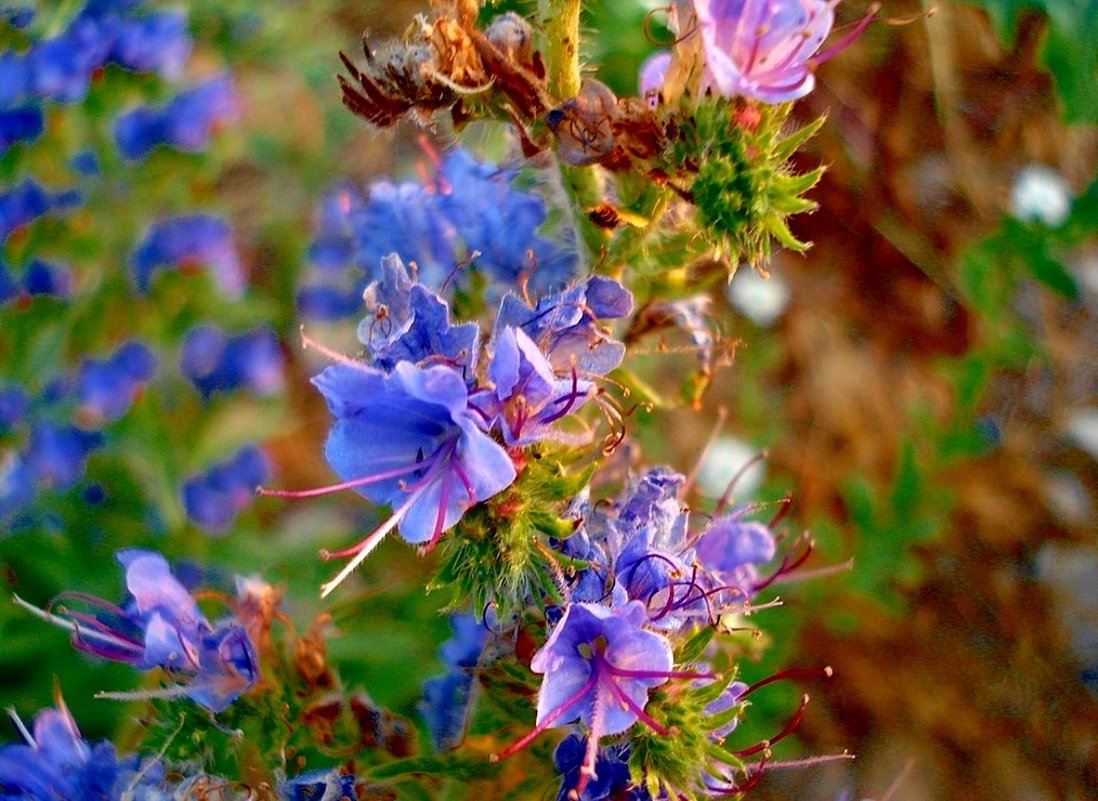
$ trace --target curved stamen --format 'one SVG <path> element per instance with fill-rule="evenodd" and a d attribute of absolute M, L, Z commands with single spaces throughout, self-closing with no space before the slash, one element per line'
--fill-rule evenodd
<path fill-rule="evenodd" d="M 805 551 L 795 558 L 791 557 L 792 549 L 784 555 L 781 563 L 775 572 L 766 579 L 753 585 L 753 591 L 756 593 L 772 584 L 782 576 L 787 574 L 795 570 L 806 562 L 814 551 L 815 543 L 813 540 L 807 540 Z"/>
<path fill-rule="evenodd" d="M 802 701 L 798 709 L 790 720 L 776 736 L 748 748 L 733 753 L 738 757 L 744 757 L 767 751 L 771 746 L 788 736 L 795 730 L 803 718 L 809 699 L 807 694 L 803 696 Z"/>
<path fill-rule="evenodd" d="M 840 40 L 825 51 L 810 60 L 811 65 L 822 64 L 842 51 L 856 40 L 869 24 L 880 8 L 880 2 L 875 2 L 870 5 L 865 16 L 859 21 L 855 27 Z"/>
<path fill-rule="evenodd" d="M 759 689 L 775 682 L 800 678 L 812 678 L 819 677 L 830 678 L 833 674 L 833 669 L 828 666 L 823 668 L 798 668 L 786 669 L 754 683 L 741 693 L 739 697 L 744 698 Z"/>
<path fill-rule="evenodd" d="M 92 640 L 97 640 L 105 646 L 119 649 L 123 651 L 129 651 L 138 655 L 144 652 L 144 647 L 111 631 L 104 632 L 93 629 L 86 629 L 69 619 L 39 608 L 22 599 L 17 595 L 13 595 L 13 601 L 18 605 L 35 616 L 47 622 L 73 632 L 75 637 L 86 636 Z"/>

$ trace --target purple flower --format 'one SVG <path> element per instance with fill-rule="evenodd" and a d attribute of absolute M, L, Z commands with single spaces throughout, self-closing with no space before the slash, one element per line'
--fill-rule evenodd
<path fill-rule="evenodd" d="M 598 742 L 601 737 L 624 733 L 639 720 L 665 736 L 668 731 L 644 711 L 649 690 L 673 678 L 711 678 L 710 674 L 674 670 L 671 646 L 663 636 L 645 629 L 648 617 L 641 603 L 631 602 L 616 609 L 594 604 L 571 604 L 545 644 L 533 657 L 530 670 L 544 675 L 538 699 L 536 728 L 496 757 L 501 758 L 519 750 L 547 728 L 579 719 L 588 729 L 588 741 L 575 791 L 581 794 L 588 779 L 597 777 Z"/>
<path fill-rule="evenodd" d="M 214 325 L 200 325 L 192 328 L 187 334 L 183 342 L 180 360 L 182 371 L 200 393 L 207 399 L 217 392 L 226 392 L 245 387 L 258 396 L 271 396 L 282 388 L 284 360 L 277 338 L 271 330 L 265 327 L 230 338 Z"/>
<path fill-rule="evenodd" d="M 188 518 L 211 533 L 219 533 L 227 529 L 237 515 L 254 501 L 256 488 L 269 478 L 270 469 L 267 459 L 260 449 L 254 446 L 241 449 L 231 460 L 214 466 L 205 473 L 188 479 L 184 484 L 183 495 L 184 504 Z"/>
<path fill-rule="evenodd" d="M 354 557 L 321 591 L 326 596 L 346 578 L 395 527 L 406 541 L 431 550 L 444 532 L 456 524 L 468 508 L 499 493 L 513 482 L 517 471 L 504 449 L 483 432 L 468 405 L 468 389 L 461 373 L 443 364 L 423 368 L 402 360 L 389 372 L 349 361 L 329 367 L 312 381 L 320 390 L 336 420 L 327 440 L 325 453 L 330 465 L 345 482 L 333 486 L 301 492 L 263 490 L 266 495 L 301 498 L 352 488 L 375 503 L 392 506 L 393 514 L 377 529 L 356 545 L 326 557 Z"/>
<path fill-rule="evenodd" d="M 165 144 L 186 152 L 200 152 L 207 148 L 216 127 L 233 120 L 239 115 L 238 104 L 231 77 L 223 75 L 180 93 L 162 108 L 141 107 L 122 114 L 115 122 L 115 139 L 122 156 L 129 160 L 141 159 L 158 144 Z"/>
<path fill-rule="evenodd" d="M 558 378 L 548 360 L 538 347 L 521 329 L 508 327 L 497 335 L 494 354 L 488 368 L 488 375 L 494 387 L 480 394 L 478 406 L 488 418 L 499 423 L 506 443 L 511 447 L 526 445 L 548 437 L 568 441 L 585 441 L 587 436 L 570 437 L 556 430 L 554 424 L 581 406 L 592 390 L 591 382 L 579 379 L 575 369 L 569 378 Z"/>
<path fill-rule="evenodd" d="M 155 369 L 156 361 L 152 351 L 142 343 L 131 341 L 123 345 L 107 360 L 90 359 L 85 361 L 78 374 L 76 392 L 82 421 L 91 425 L 100 425 L 120 419 L 128 410 L 146 382 L 151 378 Z"/>
<path fill-rule="evenodd" d="M 776 553 L 775 539 L 769 528 L 760 522 L 742 520 L 748 509 L 741 509 L 711 521 L 695 546 L 696 557 L 701 565 L 717 584 L 728 590 L 737 591 L 741 599 L 753 597 L 758 577 L 757 566 L 773 560 Z"/>
<path fill-rule="evenodd" d="M 171 675 L 185 677 L 186 682 L 160 691 L 135 694 L 103 694 L 103 697 L 172 697 L 184 695 L 214 713 L 221 711 L 254 685 L 259 675 L 254 647 L 241 623 L 231 617 L 213 626 L 208 622 L 187 590 L 172 574 L 166 560 L 158 553 L 137 549 L 118 551 L 117 559 L 126 569 L 126 582 L 131 598 L 121 607 L 91 596 L 73 595 L 95 611 L 91 614 L 66 608 L 53 613 L 40 610 L 17 598 L 18 603 L 41 618 L 73 631 L 73 647 L 101 657 L 130 664 L 144 671 L 158 666 Z"/>
<path fill-rule="evenodd" d="M 64 702 L 58 698 L 58 708 L 43 710 L 34 717 L 33 733 L 27 730 L 17 716 L 11 713 L 26 743 L 7 743 L 0 747 L 0 800 L 32 799 L 46 801 L 113 801 L 126 786 L 119 781 L 120 774 L 128 768 L 132 773 L 133 759 L 120 763 L 113 746 L 107 742 L 91 744 L 84 741 Z"/>
<path fill-rule="evenodd" d="M 631 293 L 615 280 L 599 276 L 592 277 L 557 294 L 540 299 L 534 308 L 530 308 L 524 301 L 511 294 L 504 297 L 499 310 L 495 327 L 496 337 L 508 327 L 521 328 L 526 335 L 537 344 L 555 370 L 568 375 L 574 368 L 582 378 L 591 375 L 604 375 L 619 365 L 624 355 L 624 345 L 610 338 L 599 326 L 599 320 L 622 318 L 631 312 L 633 300 Z"/>
<path fill-rule="evenodd" d="M 44 121 L 41 109 L 35 106 L 24 106 L 19 108 L 4 110 L 0 110 L 0 155 L 12 145 L 20 141 L 30 143 L 38 139 L 42 134 L 44 127 Z"/>
<path fill-rule="evenodd" d="M 382 278 L 366 289 L 364 300 L 368 314 L 359 326 L 358 337 L 369 348 L 375 365 L 391 371 L 399 361 L 406 361 L 415 364 L 445 364 L 461 370 L 470 380 L 475 369 L 478 350 L 479 328 L 475 323 L 452 325 L 449 318 L 449 306 L 442 298 L 419 283 L 413 282 L 399 257 L 394 252 L 381 260 Z"/>
<path fill-rule="evenodd" d="M 243 292 L 244 276 L 239 262 L 229 226 L 223 219 L 207 214 L 193 214 L 159 222 L 153 225 L 139 247 L 131 256 L 131 267 L 137 287 L 141 292 L 149 292 L 154 272 L 166 266 L 181 268 L 204 267 L 210 271 L 214 281 L 227 297 L 237 297 Z"/>
<path fill-rule="evenodd" d="M 639 93 L 641 97 L 648 99 L 649 103 L 654 105 L 658 100 L 658 95 L 662 88 L 671 60 L 671 53 L 664 51 L 653 54 L 643 63 L 639 72 L 638 83 Z"/>
<path fill-rule="evenodd" d="M 703 49 L 709 79 L 724 97 L 745 96 L 769 103 L 778 103 L 797 99 L 810 92 L 815 84 L 814 67 L 837 53 L 857 37 L 868 23 L 873 14 L 867 15 L 843 40 L 819 56 L 814 56 L 829 34 L 834 20 L 834 3 L 830 0 L 693 0 L 701 30 Z"/>

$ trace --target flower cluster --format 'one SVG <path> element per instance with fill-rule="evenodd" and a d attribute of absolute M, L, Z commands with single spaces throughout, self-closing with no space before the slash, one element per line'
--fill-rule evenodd
<path fill-rule="evenodd" d="M 32 730 L 28 730 L 13 712 L 13 720 L 25 742 L 0 745 L 0 797 L 7 801 L 22 799 L 73 801 L 171 801 L 175 799 L 216 797 L 225 801 L 241 801 L 253 797 L 246 787 L 239 787 L 226 779 L 194 770 L 184 775 L 167 769 L 161 760 L 154 756 L 119 755 L 109 742 L 90 743 L 84 740 L 64 702 L 58 697 L 56 709 L 44 709 L 36 715 Z M 329 770 L 315 770 L 278 783 L 278 801 L 356 801 L 355 777 Z"/>
<path fill-rule="evenodd" d="M 575 254 L 568 245 L 543 238 L 540 230 L 548 219 L 544 202 L 537 194 L 515 188 L 516 170 L 479 161 L 468 152 L 457 147 L 437 161 L 437 172 L 424 182 L 376 180 L 362 194 L 349 184 L 332 189 L 318 210 L 315 234 L 309 250 L 310 270 L 296 297 L 300 314 L 310 320 L 336 319 L 361 312 L 362 290 L 382 276 L 379 266 L 387 255 L 394 252 L 408 265 L 414 264 L 417 280 L 428 286 L 467 285 L 471 271 L 484 276 L 493 286 L 506 287 L 526 283 L 537 293 L 560 289 L 576 272 Z"/>
<path fill-rule="evenodd" d="M 0 387 L 0 434 L 20 444 L 3 454 L 0 463 L 0 517 L 13 522 L 31 504 L 39 488 L 68 489 L 84 476 L 86 458 L 104 443 L 104 428 L 124 416 L 153 375 L 156 364 L 155 355 L 142 343 L 130 340 L 105 359 L 88 359 L 77 369 L 51 379 L 41 391 L 31 394 L 15 383 Z"/>
<path fill-rule="evenodd" d="M 124 567 L 129 598 L 120 606 L 91 596 L 76 594 L 71 598 L 89 606 L 90 613 L 62 607 L 50 612 L 26 607 L 47 620 L 72 631 L 74 648 L 104 658 L 127 663 L 141 670 L 158 668 L 185 681 L 162 690 L 139 695 L 146 697 L 169 697 L 184 695 L 216 714 L 257 683 L 258 675 L 256 651 L 243 623 L 233 615 L 211 626 L 186 588 L 171 573 L 166 559 L 154 552 L 132 549 L 118 552 L 117 559 Z"/>
<path fill-rule="evenodd" d="M 299 498 L 352 488 L 375 503 L 392 506 L 393 514 L 362 542 L 327 557 L 354 557 L 324 589 L 325 596 L 341 583 L 395 528 L 405 540 L 429 552 L 468 509 L 508 488 L 518 475 L 512 455 L 489 435 L 497 429 L 512 449 L 547 438 L 573 441 L 586 435 L 560 432 L 556 424 L 579 408 L 594 391 L 590 379 L 604 374 L 619 364 L 624 348 L 601 331 L 598 321 L 624 316 L 633 306 L 629 292 L 612 280 L 595 277 L 559 293 L 543 297 L 533 309 L 511 294 L 503 298 L 490 342 L 486 380 L 479 379 L 480 333 L 476 324 L 451 324 L 447 301 L 411 277 L 396 253 L 382 260 L 383 277 L 365 291 L 368 313 L 358 333 L 370 356 L 369 363 L 341 358 L 314 379 L 336 421 L 324 447 L 327 459 L 343 483 L 306 492 L 263 491 L 270 495 Z"/>

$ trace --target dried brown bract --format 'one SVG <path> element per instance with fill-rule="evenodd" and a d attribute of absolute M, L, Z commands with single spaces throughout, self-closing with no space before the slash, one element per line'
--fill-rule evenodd
<path fill-rule="evenodd" d="M 375 51 L 367 37 L 363 37 L 364 66 L 358 66 L 344 53 L 339 54 L 350 76 L 338 76 L 344 103 L 350 110 L 378 127 L 389 127 L 409 113 L 422 125 L 429 126 L 435 113 L 449 108 L 457 125 L 474 115 L 469 109 L 481 103 L 489 113 L 502 113 L 507 103 L 525 120 L 534 120 L 550 106 L 544 86 L 544 67 L 533 45 L 533 31 L 523 18 L 511 12 L 497 17 L 484 33 L 475 28 L 475 3 L 463 2 L 436 2 L 434 17 L 419 16 L 400 41 L 387 42 Z"/>

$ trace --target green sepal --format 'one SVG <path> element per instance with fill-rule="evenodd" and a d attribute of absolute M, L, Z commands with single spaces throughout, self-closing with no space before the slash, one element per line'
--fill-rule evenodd
<path fill-rule="evenodd" d="M 704 626 L 698 628 L 680 648 L 677 655 L 677 662 L 682 663 L 689 663 L 697 661 L 701 656 L 705 649 L 712 640 L 716 630 L 710 626 Z"/>
<path fill-rule="evenodd" d="M 788 159 L 804 144 L 821 129 L 828 118 L 824 115 L 777 142 L 772 152 L 774 157 L 779 160 L 784 161 Z"/>
<path fill-rule="evenodd" d="M 765 229 L 777 240 L 789 249 L 801 252 L 805 251 L 810 248 L 810 244 L 798 240 L 792 233 L 783 219 L 775 214 L 766 218 L 764 222 Z"/>

